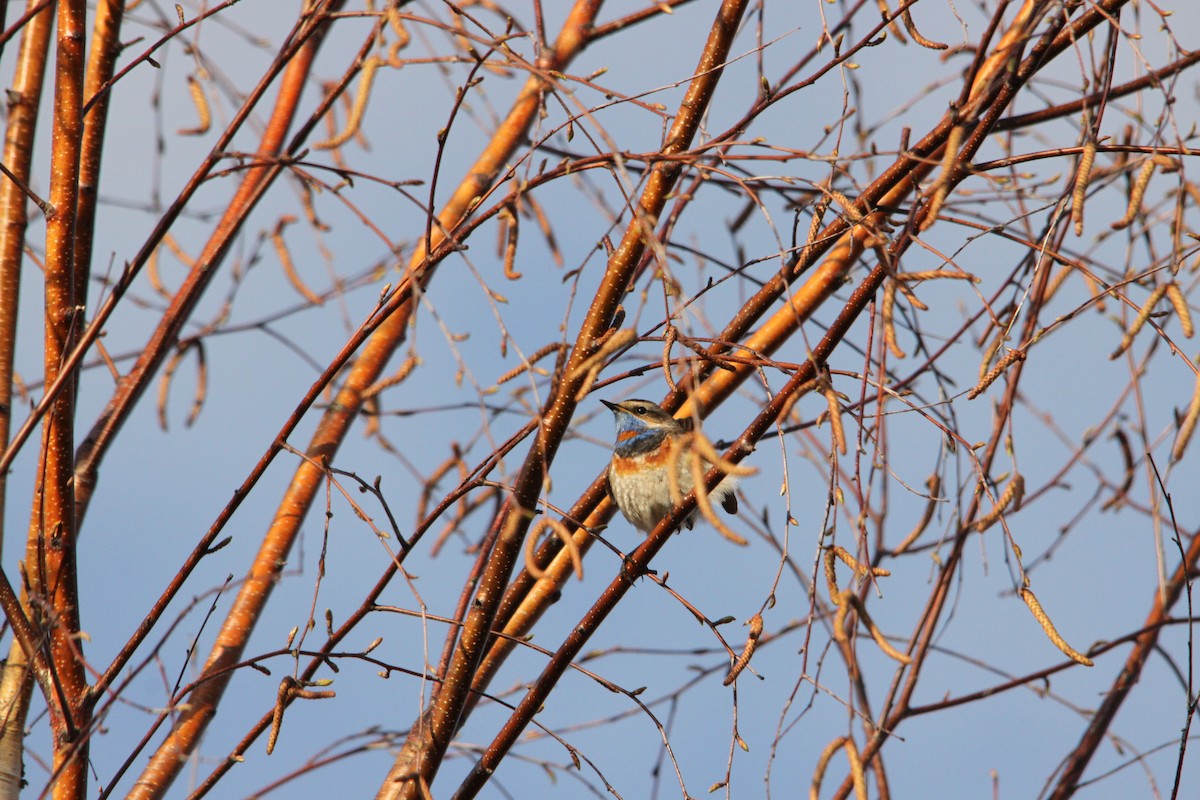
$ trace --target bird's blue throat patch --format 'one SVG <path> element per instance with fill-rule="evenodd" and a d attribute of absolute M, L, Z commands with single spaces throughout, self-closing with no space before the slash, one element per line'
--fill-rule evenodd
<path fill-rule="evenodd" d="M 615 446 L 615 451 L 619 456 L 628 457 L 642 454 L 657 449 L 668 433 L 664 430 L 657 430 L 648 428 L 642 425 L 636 420 L 632 420 L 627 424 L 618 424 L 617 442 Z"/>

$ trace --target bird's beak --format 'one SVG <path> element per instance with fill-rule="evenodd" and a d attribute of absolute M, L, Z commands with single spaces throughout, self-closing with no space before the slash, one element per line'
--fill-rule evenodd
<path fill-rule="evenodd" d="M 614 413 L 618 412 L 619 408 L 617 404 L 601 399 L 600 402 L 610 410 Z"/>

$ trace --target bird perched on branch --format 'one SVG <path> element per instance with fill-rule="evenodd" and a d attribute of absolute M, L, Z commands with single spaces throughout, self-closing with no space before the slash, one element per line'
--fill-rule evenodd
<path fill-rule="evenodd" d="M 691 421 L 675 419 L 655 403 L 640 399 L 631 399 L 618 403 L 600 401 L 614 413 L 617 429 L 616 442 L 608 473 L 609 490 L 622 514 L 637 529 L 649 533 L 694 486 L 694 465 L 698 463 L 700 475 L 707 472 L 712 464 L 697 452 L 698 435 L 691 430 Z M 728 475 L 708 495 L 709 501 L 718 501 L 728 513 L 736 513 L 735 478 Z M 694 510 L 683 523 L 692 529 L 696 514 Z"/>

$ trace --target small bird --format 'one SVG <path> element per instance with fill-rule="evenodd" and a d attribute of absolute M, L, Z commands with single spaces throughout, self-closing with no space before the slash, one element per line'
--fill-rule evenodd
<path fill-rule="evenodd" d="M 618 403 L 600 401 L 614 413 L 617 428 L 616 443 L 607 475 L 610 492 L 625 518 L 637 529 L 649 534 L 681 497 L 691 492 L 694 486 L 692 469 L 691 440 L 690 420 L 677 420 L 652 401 L 631 399 Z M 709 495 L 710 500 L 719 501 L 727 512 L 736 513 L 735 478 L 727 475 Z M 692 528 L 697 513 L 693 512 L 685 521 L 686 528 Z M 677 479 L 674 498 L 670 469 L 674 469 Z M 701 458 L 703 471 L 707 472 L 711 465 Z"/>

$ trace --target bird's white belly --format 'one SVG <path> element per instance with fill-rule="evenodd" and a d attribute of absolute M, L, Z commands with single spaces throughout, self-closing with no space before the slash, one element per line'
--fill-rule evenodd
<path fill-rule="evenodd" d="M 615 470 L 610 469 L 609 478 L 610 487 L 617 505 L 630 524 L 648 534 L 670 510 L 676 501 L 692 491 L 694 484 L 690 468 L 685 459 L 680 459 L 677 465 L 678 469 L 676 486 L 672 487 L 666 466 L 645 467 L 635 475 L 618 475 Z M 709 496 L 710 502 L 717 504 L 734 489 L 734 482 L 728 475 Z M 696 515 L 694 511 L 685 522 L 688 528 L 692 527 Z M 705 463 L 704 470 L 708 469 L 709 465 Z M 672 497 L 673 490 L 678 494 Z"/>

